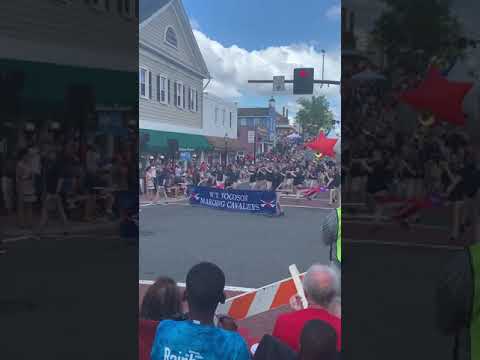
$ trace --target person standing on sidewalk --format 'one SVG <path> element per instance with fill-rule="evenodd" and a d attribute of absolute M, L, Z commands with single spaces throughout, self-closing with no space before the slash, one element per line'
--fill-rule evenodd
<path fill-rule="evenodd" d="M 15 174 L 15 162 L 8 158 L 6 158 L 3 165 L 2 175 L 1 182 L 1 187 L 3 196 L 4 206 L 6 211 L 6 215 L 9 216 L 13 214 L 14 206 L 15 199 L 14 198 L 15 190 L 14 192 Z"/>
<path fill-rule="evenodd" d="M 33 217 L 33 204 L 36 200 L 34 181 L 34 172 L 32 166 L 32 159 L 31 154 L 27 148 L 19 153 L 19 160 L 17 164 L 16 171 L 17 199 L 18 204 L 17 208 L 19 223 L 20 227 L 28 227 L 32 225 Z"/>
<path fill-rule="evenodd" d="M 48 155 L 45 171 L 45 196 L 43 201 L 40 225 L 40 229 L 42 230 L 49 220 L 49 211 L 52 203 L 60 214 L 63 224 L 67 226 L 67 218 L 63 206 L 61 195 L 64 177 L 63 172 L 63 164 L 58 158 L 58 154 L 54 151 L 50 151 Z"/>
<path fill-rule="evenodd" d="M 95 145 L 88 145 L 85 160 L 86 177 L 85 182 L 87 192 L 87 196 L 85 212 L 85 221 L 88 222 L 92 221 L 95 217 L 96 197 L 95 186 L 97 186 L 97 177 L 99 166 L 99 155 L 94 146 Z"/>

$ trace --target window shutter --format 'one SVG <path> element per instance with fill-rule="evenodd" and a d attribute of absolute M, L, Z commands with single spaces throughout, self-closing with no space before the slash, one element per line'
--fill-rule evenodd
<path fill-rule="evenodd" d="M 160 101 L 160 94 L 161 90 L 160 77 L 161 76 L 157 75 L 156 80 L 157 91 L 156 93 L 157 101 Z"/>
<path fill-rule="evenodd" d="M 177 103 L 177 82 L 174 82 L 174 104 L 175 106 L 179 105 Z"/>
<path fill-rule="evenodd" d="M 167 84 L 167 92 L 168 104 L 170 104 L 170 79 L 168 79 Z"/>
<path fill-rule="evenodd" d="M 192 90 L 189 86 L 188 91 L 188 108 L 189 110 L 193 110 L 192 107 Z"/>
<path fill-rule="evenodd" d="M 148 72 L 148 76 L 149 88 L 149 98 L 152 99 L 152 74 L 149 70 Z"/>
<path fill-rule="evenodd" d="M 182 88 L 183 94 L 182 102 L 183 100 L 183 107 L 185 110 L 185 100 L 186 96 L 185 91 L 185 87 L 183 84 Z"/>
<path fill-rule="evenodd" d="M 198 93 L 199 92 L 195 91 L 195 102 L 196 107 L 195 109 L 197 113 L 198 111 Z"/>

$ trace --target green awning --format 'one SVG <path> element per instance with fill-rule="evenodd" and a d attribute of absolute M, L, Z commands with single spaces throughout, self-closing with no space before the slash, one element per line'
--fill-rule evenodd
<path fill-rule="evenodd" d="M 204 151 L 212 150 L 212 147 L 205 136 L 199 135 L 170 132 L 160 131 L 145 129 L 140 129 L 140 138 L 145 140 L 145 144 L 143 148 L 144 151 L 159 152 L 168 151 L 168 140 L 178 140 L 179 150 L 184 152 L 189 151 L 206 150 Z"/>
<path fill-rule="evenodd" d="M 66 94 L 70 85 L 90 85 L 94 92 L 96 104 L 100 106 L 112 107 L 116 105 L 126 107 L 135 107 L 138 101 L 138 74 L 134 72 L 100 69 L 35 62 L 4 59 L 0 59 L 0 72 L 19 72 L 23 74 L 23 87 L 20 93 L 21 104 L 36 107 L 60 107 L 64 106 Z"/>

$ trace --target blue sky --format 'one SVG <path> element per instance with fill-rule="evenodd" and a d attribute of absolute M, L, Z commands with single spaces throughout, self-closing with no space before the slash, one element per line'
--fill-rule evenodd
<path fill-rule="evenodd" d="M 340 18 L 333 22 L 324 16 L 330 8 L 339 6 L 337 1 L 307 0 L 295 1 L 289 0 L 203 0 L 182 0 L 189 16 L 199 23 L 202 31 L 225 46 L 238 45 L 250 51 L 271 46 L 279 46 L 289 44 L 315 42 L 319 49 L 323 48 L 337 48 L 340 43 Z"/>
<path fill-rule="evenodd" d="M 272 94 L 271 85 L 260 86 L 248 84 L 247 79 L 270 79 L 274 75 L 285 75 L 288 80 L 293 77 L 293 68 L 303 66 L 314 67 L 317 79 L 321 79 L 322 49 L 326 50 L 325 65 L 325 79 L 340 80 L 340 2 L 335 0 L 297 0 L 182 0 L 194 29 L 194 33 L 213 79 L 206 90 L 227 99 L 239 102 L 239 106 L 265 106 Z M 322 87 L 316 86 L 315 95 L 325 94 L 332 105 L 335 115 L 340 116 L 340 98 L 338 86 Z M 291 119 L 299 108 L 296 104 L 297 96 L 274 94 L 280 113 L 282 106 L 288 106 Z M 287 91 L 291 95 L 291 87 L 287 84 Z"/>

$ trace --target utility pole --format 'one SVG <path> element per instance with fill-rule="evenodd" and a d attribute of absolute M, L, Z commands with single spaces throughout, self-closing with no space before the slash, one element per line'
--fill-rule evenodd
<path fill-rule="evenodd" d="M 254 120 L 254 155 L 254 164 L 256 164 L 256 160 L 257 146 L 257 123 L 255 118 Z"/>
<path fill-rule="evenodd" d="M 325 54 L 325 50 L 323 49 L 321 50 L 322 54 L 322 82 L 324 79 L 324 70 Z M 323 84 L 321 84 L 321 87 L 323 87 Z"/>

